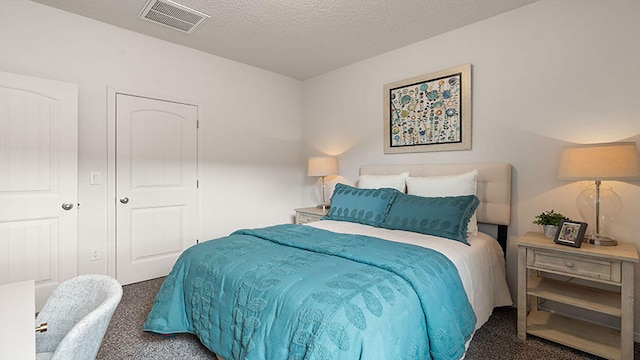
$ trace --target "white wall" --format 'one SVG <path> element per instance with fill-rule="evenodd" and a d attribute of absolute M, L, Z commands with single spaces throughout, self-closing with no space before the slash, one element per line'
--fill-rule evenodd
<path fill-rule="evenodd" d="M 507 253 L 508 282 L 515 296 L 517 263 L 515 239 L 525 232 L 539 229 L 532 223 L 534 216 L 544 210 L 553 209 L 575 219 L 580 219 L 575 203 L 576 196 L 588 183 L 580 182 L 572 183 L 555 179 L 560 150 L 566 144 L 629 140 L 640 142 L 640 81 L 639 0 L 543 0 L 526 7 L 363 61 L 305 81 L 303 91 L 303 136 L 307 154 L 327 153 L 338 156 L 341 176 L 353 182 L 357 179 L 359 166 L 363 164 L 381 164 L 507 162 L 513 164 L 512 223 L 509 230 L 510 242 Z M 470 62 L 473 67 L 472 151 L 383 155 L 383 84 L 457 66 Z M 609 182 L 623 198 L 623 207 L 615 231 L 619 239 L 640 245 L 640 181 L 626 183 Z M 305 203 L 314 204 L 310 180 L 301 194 Z M 640 289 L 640 270 L 636 267 L 636 289 Z M 640 316 L 636 316 L 636 331 L 640 331 Z M 640 314 L 640 300 L 636 300 L 636 314 Z"/>
<path fill-rule="evenodd" d="M 107 183 L 89 185 L 90 171 L 101 171 L 103 180 L 107 180 L 107 87 L 141 94 L 194 103 L 200 106 L 199 161 L 201 177 L 200 205 L 202 222 L 199 239 L 204 240 L 225 235 L 241 227 L 255 227 L 292 221 L 293 208 L 300 206 L 301 184 L 305 174 L 301 160 L 301 82 L 290 78 L 152 38 L 26 0 L 1 0 L 0 5 L 0 71 L 10 72 L 77 83 L 79 90 L 79 273 L 107 273 L 108 263 L 105 255 L 100 261 L 88 261 L 90 247 L 101 247 L 107 254 Z"/>

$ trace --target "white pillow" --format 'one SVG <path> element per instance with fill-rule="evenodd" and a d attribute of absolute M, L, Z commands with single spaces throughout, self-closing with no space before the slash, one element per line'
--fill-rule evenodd
<path fill-rule="evenodd" d="M 420 177 L 410 177 L 406 178 L 407 194 L 428 197 L 460 196 L 469 195 L 476 195 L 477 187 L 477 180 L 478 174 L 477 169 L 463 174 L 448 176 Z M 477 234 L 478 229 L 475 211 L 468 224 L 468 233 Z"/>
<path fill-rule="evenodd" d="M 387 188 L 391 188 L 396 189 L 404 193 L 405 191 L 405 182 L 408 177 L 409 172 L 405 172 L 398 175 L 361 175 L 358 180 L 358 188 L 368 189 Z"/>

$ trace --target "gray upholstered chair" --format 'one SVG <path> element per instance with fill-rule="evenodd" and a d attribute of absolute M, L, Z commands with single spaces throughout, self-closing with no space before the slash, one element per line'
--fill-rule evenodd
<path fill-rule="evenodd" d="M 105 275 L 82 275 L 61 283 L 51 294 L 36 319 L 36 326 L 44 323 L 48 323 L 48 331 L 41 333 L 36 333 L 36 346 L 37 360 L 49 359 L 54 360 L 84 360 L 95 359 L 112 316 L 122 297 L 122 288 L 118 281 Z"/>

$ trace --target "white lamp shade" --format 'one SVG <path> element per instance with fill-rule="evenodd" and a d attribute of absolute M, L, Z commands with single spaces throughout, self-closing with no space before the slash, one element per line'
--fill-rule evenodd
<path fill-rule="evenodd" d="M 308 161 L 308 167 L 307 176 L 321 176 L 338 175 L 338 168 L 337 159 L 333 157 L 310 157 Z"/>
<path fill-rule="evenodd" d="M 635 142 L 618 142 L 614 143 L 591 144 L 568 146 L 563 149 L 558 170 L 558 178 L 565 180 L 619 180 L 632 179 L 640 177 L 640 168 L 638 154 Z"/>

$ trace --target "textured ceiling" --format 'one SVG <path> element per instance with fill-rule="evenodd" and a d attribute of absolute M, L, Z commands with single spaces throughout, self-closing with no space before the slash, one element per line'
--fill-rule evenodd
<path fill-rule="evenodd" d="M 31 0 L 37 2 L 175 43 L 302 80 L 435 36 L 532 3 L 539 0 L 280 0 L 173 0 L 184 5 L 212 16 L 191 35 L 139 19 L 137 16 L 147 0 Z"/>

